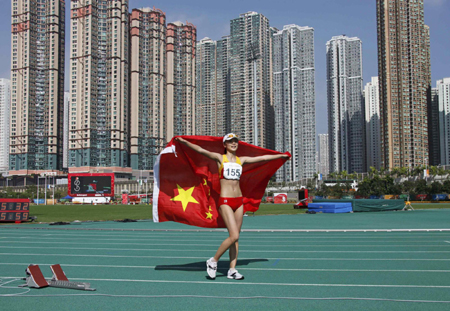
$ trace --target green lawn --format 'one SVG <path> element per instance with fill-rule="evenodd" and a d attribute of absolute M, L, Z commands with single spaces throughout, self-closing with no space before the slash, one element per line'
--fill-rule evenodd
<path fill-rule="evenodd" d="M 32 205 L 30 208 L 30 216 L 37 216 L 37 222 L 42 222 L 47 223 L 52 222 L 63 221 L 70 222 L 75 220 L 86 221 L 106 221 L 126 219 L 152 219 L 152 209 L 151 205 L 66 205 Z M 255 216 L 266 215 L 295 214 L 305 213 L 306 209 L 294 209 L 292 204 L 261 204 L 260 208 L 255 214 Z M 450 208 L 450 203 L 428 204 L 413 204 L 414 209 Z"/>

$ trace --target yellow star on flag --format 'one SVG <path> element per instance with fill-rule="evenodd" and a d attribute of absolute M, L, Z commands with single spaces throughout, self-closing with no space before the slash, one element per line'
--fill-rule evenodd
<path fill-rule="evenodd" d="M 206 212 L 206 219 L 212 219 L 212 215 L 213 217 L 212 213 L 208 212 Z"/>
<path fill-rule="evenodd" d="M 202 185 L 207 185 L 207 182 L 205 178 L 204 180 L 204 184 Z"/>
<path fill-rule="evenodd" d="M 210 205 L 209 207 L 209 211 L 212 211 L 212 209 Z"/>
<path fill-rule="evenodd" d="M 193 192 L 195 188 L 195 186 L 186 190 L 185 190 L 177 184 L 178 191 L 178 195 L 173 198 L 171 198 L 171 201 L 179 201 L 182 203 L 183 211 L 185 211 L 189 203 L 194 203 L 199 204 L 199 202 L 195 200 L 195 199 L 192 195 Z"/>

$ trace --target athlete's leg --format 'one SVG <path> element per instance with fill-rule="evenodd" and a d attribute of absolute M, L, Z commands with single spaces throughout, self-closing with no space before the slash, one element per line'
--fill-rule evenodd
<path fill-rule="evenodd" d="M 216 253 L 213 260 L 218 261 L 220 258 L 230 247 L 233 244 L 238 241 L 240 228 L 237 224 L 234 215 L 234 213 L 230 206 L 226 205 L 221 205 L 219 208 L 219 212 L 223 219 L 227 229 L 229 233 L 229 237 L 223 241 Z"/>
<path fill-rule="evenodd" d="M 230 246 L 229 250 L 230 264 L 230 268 L 235 268 L 237 263 L 238 252 L 239 246 L 239 242 L 238 239 L 235 243 Z M 242 205 L 234 212 L 234 216 L 236 224 L 238 228 L 238 232 L 240 233 L 241 228 L 243 220 L 243 205 Z"/>

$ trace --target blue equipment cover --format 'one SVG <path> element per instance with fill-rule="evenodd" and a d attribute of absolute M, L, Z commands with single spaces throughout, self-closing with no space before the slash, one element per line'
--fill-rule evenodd
<path fill-rule="evenodd" d="M 352 204 L 348 202 L 343 203 L 335 202 L 322 202 L 318 203 L 309 203 L 308 206 L 308 210 L 311 211 L 326 213 L 345 213 L 352 212 Z"/>

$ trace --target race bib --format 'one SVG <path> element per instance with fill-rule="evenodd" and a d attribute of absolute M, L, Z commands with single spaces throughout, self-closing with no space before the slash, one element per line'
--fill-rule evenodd
<path fill-rule="evenodd" d="M 224 163 L 223 174 L 224 179 L 239 180 L 242 174 L 242 166 L 236 163 L 232 163 L 228 162 L 226 163 Z"/>

